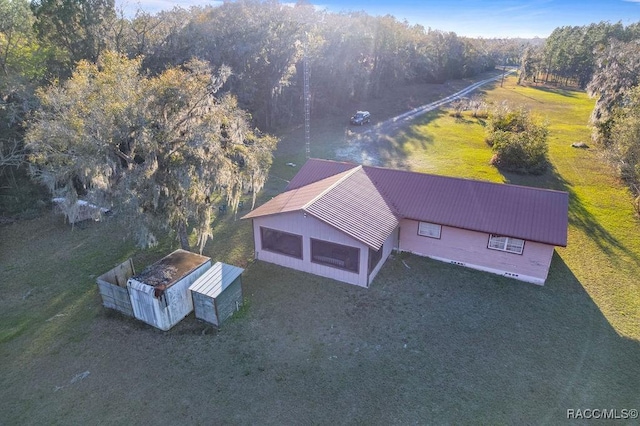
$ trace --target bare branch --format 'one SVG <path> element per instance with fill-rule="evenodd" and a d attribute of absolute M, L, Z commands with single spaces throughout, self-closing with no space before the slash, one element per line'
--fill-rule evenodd
<path fill-rule="evenodd" d="M 25 151 L 16 140 L 10 141 L 4 141 L 0 140 L 0 169 L 11 166 L 18 167 L 24 163 L 25 157 Z"/>

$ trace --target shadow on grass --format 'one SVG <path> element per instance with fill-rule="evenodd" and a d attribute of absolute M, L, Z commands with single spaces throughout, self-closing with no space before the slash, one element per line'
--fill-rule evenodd
<path fill-rule="evenodd" d="M 554 359 L 549 359 L 551 368 L 555 368 L 557 374 L 564 377 L 557 383 L 560 385 L 556 408 L 560 414 L 567 409 L 573 408 L 576 403 L 589 401 L 594 404 L 611 404 L 612 408 L 621 404 L 630 404 L 637 407 L 640 400 L 639 394 L 632 390 L 640 388 L 640 346 L 639 342 L 619 335 L 563 259 L 555 252 L 553 258 L 548 281 L 542 290 L 544 294 L 538 299 L 540 315 L 547 316 L 555 335 L 557 364 L 551 367 Z M 551 424 L 555 423 L 555 417 L 548 416 L 547 421 Z"/>
<path fill-rule="evenodd" d="M 36 230 L 23 221 L 7 232 L 17 237 L 38 230 L 38 248 L 32 257 L 24 255 L 34 249 L 19 245 L 2 253 L 13 261 L 16 270 L 2 272 L 8 298 L 22 287 L 18 284 L 37 274 L 43 292 L 5 306 L 14 314 L 41 318 L 26 325 L 25 338 L 15 338 L 0 347 L 4 365 L 0 402 L 2 424 L 85 424 L 98 417 L 105 423 L 123 423 L 123 413 L 135 413 L 137 423 L 150 423 L 161 414 L 164 424 L 209 424 L 213 415 L 220 424 L 314 424 L 319 419 L 328 424 L 559 424 L 566 420 L 567 409 L 585 408 L 618 409 L 640 407 L 640 343 L 618 335 L 562 258 L 555 252 L 547 285 L 541 287 L 404 253 L 388 260 L 368 290 L 262 262 L 251 263 L 243 276 L 243 292 L 250 306 L 218 331 L 197 321 L 192 314 L 167 333 L 102 308 L 92 274 L 99 273 L 132 254 L 134 248 L 122 244 L 113 227 L 102 224 L 71 234 L 45 220 Z M 72 249 L 84 241 L 100 241 L 90 253 Z M 61 304 L 42 312 L 42 304 L 60 294 Z M 84 382 L 73 383 L 74 375 L 87 370 L 91 374 Z M 144 404 L 134 396 L 154 394 L 153 404 Z M 207 404 L 195 403 L 203 395 L 214 395 Z M 54 256 L 60 249 L 70 253 L 71 258 Z M 243 242 L 242 230 L 229 245 Z M 108 400 L 94 397 L 109 388 Z M 57 269 L 66 273 L 51 280 Z M 156 392 L 170 385 L 171 392 Z"/>
<path fill-rule="evenodd" d="M 538 176 L 515 174 L 501 171 L 506 183 L 550 189 L 567 192 L 569 195 L 569 223 L 582 231 L 594 241 L 600 250 L 608 256 L 612 263 L 617 264 L 620 262 L 619 254 L 623 253 L 640 265 L 640 259 L 636 253 L 628 248 L 619 240 L 609 232 L 591 212 L 587 209 L 579 195 L 575 192 L 569 183 L 560 175 L 555 166 L 542 175 Z"/>
<path fill-rule="evenodd" d="M 457 115 L 459 116 L 454 116 L 456 124 L 475 124 L 476 122 L 480 122 L 480 120 L 475 119 L 477 118 L 469 119 L 462 115 Z"/>
<path fill-rule="evenodd" d="M 449 113 L 441 109 L 437 109 L 412 120 L 408 126 L 405 120 L 386 124 L 373 129 L 367 133 L 359 135 L 357 139 L 351 141 L 349 149 L 354 151 L 354 155 L 369 159 L 368 164 L 396 168 L 406 168 L 411 151 L 418 150 L 425 150 L 434 142 L 432 137 L 425 135 L 419 131 L 420 127 L 426 125 L 444 115 Z M 407 146 L 409 142 L 414 145 L 410 150 Z"/>
<path fill-rule="evenodd" d="M 560 95 L 566 97 L 577 97 L 577 94 L 582 92 L 576 89 L 572 89 L 560 87 L 552 87 L 548 85 L 543 85 L 539 86 L 526 86 L 530 88 L 548 93 Z"/>

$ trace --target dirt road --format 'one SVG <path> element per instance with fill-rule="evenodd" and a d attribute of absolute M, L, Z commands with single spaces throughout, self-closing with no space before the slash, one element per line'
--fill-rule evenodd
<path fill-rule="evenodd" d="M 412 109 L 397 116 L 375 124 L 363 131 L 347 131 L 347 145 L 336 150 L 336 156 L 338 159 L 370 165 L 382 165 L 381 159 L 377 152 L 377 146 L 376 141 L 382 137 L 387 136 L 410 121 L 428 112 L 432 111 L 469 94 L 480 87 L 503 78 L 503 73 L 499 75 L 483 80 L 477 82 L 457 92 L 438 100 Z M 505 71 L 507 75 L 516 71 L 512 69 Z"/>

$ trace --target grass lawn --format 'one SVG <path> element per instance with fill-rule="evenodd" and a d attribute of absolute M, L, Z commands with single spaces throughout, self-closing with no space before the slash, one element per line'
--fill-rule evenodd
<path fill-rule="evenodd" d="M 383 146 L 396 153 L 395 158 L 402 158 L 406 167 L 418 171 L 563 190 L 570 193 L 570 225 L 568 247 L 557 249 L 559 255 L 575 275 L 619 335 L 640 340 L 640 222 L 632 207 L 632 198 L 624 186 L 612 174 L 596 151 L 571 148 L 571 142 L 590 142 L 590 130 L 587 125 L 593 102 L 583 92 L 533 87 L 520 87 L 515 84 L 515 76 L 505 80 L 504 87 L 494 87 L 485 94 L 488 102 L 500 102 L 506 100 L 514 106 L 525 105 L 538 117 L 548 122 L 550 130 L 549 153 L 553 169 L 542 176 L 525 176 L 501 173 L 489 164 L 491 152 L 484 142 L 484 122 L 467 115 L 460 120 L 442 112 L 436 112 L 424 117 L 417 123 L 388 139 Z"/>
<path fill-rule="evenodd" d="M 593 102 L 580 93 L 516 87 L 509 78 L 504 87 L 487 90 L 487 98 L 526 102 L 551 122 L 550 154 L 554 169 L 546 175 L 534 178 L 501 174 L 486 163 L 492 154 L 484 144 L 482 123 L 469 117 L 457 121 L 446 113 L 434 112 L 398 133 L 381 138 L 378 148 L 406 167 L 427 172 L 562 189 L 571 193 L 569 246 L 556 251 L 547 285 L 540 287 L 405 254 L 390 259 L 368 290 L 263 263 L 252 263 L 251 225 L 227 215 L 216 220 L 216 235 L 204 252 L 215 259 L 248 267 L 242 279 L 247 306 L 218 331 L 191 316 L 166 333 L 102 307 L 94 278 L 131 255 L 138 269 L 178 247 L 170 240 L 153 250 L 139 252 L 121 231 L 117 218 L 69 229 L 60 218 L 50 214 L 0 227 L 0 416 L 0 424 L 442 424 L 556 424 L 565 421 L 567 409 L 640 409 L 640 303 L 637 279 L 640 275 L 638 223 L 632 212 L 629 194 L 608 172 L 595 151 L 570 149 L 571 142 L 588 140 L 586 121 Z M 287 166 L 286 162 L 303 163 L 304 149 L 299 129 L 283 137 L 262 201 L 280 191 L 299 168 Z M 340 115 L 317 124 L 312 155 L 329 159 L 344 140 L 345 123 Z M 376 116 L 392 116 L 401 101 L 385 110 L 382 99 Z"/>

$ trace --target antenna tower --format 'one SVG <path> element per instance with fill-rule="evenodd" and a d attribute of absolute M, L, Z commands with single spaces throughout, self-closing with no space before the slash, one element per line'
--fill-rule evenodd
<path fill-rule="evenodd" d="M 305 138 L 305 145 L 306 159 L 310 159 L 310 86 L 309 73 L 310 75 L 306 44 L 304 50 L 303 64 L 304 86 L 304 90 L 303 94 L 304 100 Z"/>

